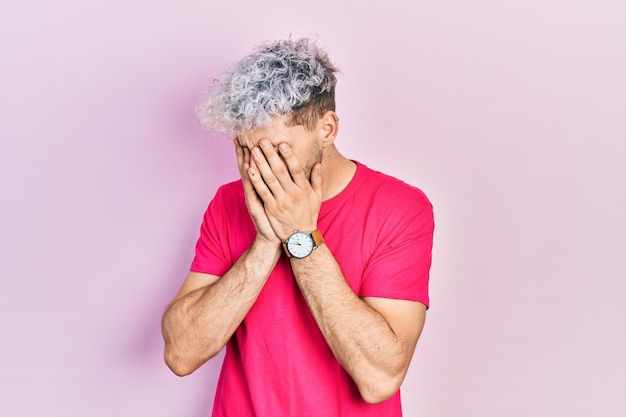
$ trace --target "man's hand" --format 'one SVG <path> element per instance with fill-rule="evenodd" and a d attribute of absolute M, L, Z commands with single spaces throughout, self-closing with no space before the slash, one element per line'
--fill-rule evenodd
<path fill-rule="evenodd" d="M 264 138 L 259 141 L 259 146 L 253 147 L 248 174 L 249 180 L 261 201 L 266 215 L 273 230 L 281 241 L 286 240 L 295 230 L 304 231 L 314 231 L 317 227 L 317 221 L 322 200 L 322 185 L 321 164 L 317 161 L 311 168 L 311 182 L 307 179 L 301 163 L 290 147 L 284 143 L 279 144 L 280 156 L 276 151 L 270 141 Z M 254 208 L 259 208 L 255 203 Z"/>
<path fill-rule="evenodd" d="M 280 245 L 281 241 L 272 228 L 264 209 L 263 203 L 257 194 L 249 176 L 249 172 L 251 164 L 251 155 L 249 149 L 240 145 L 236 138 L 234 141 L 239 169 L 243 184 L 245 199 L 248 210 L 255 225 L 257 232 L 257 239 L 261 239 L 270 243 L 276 243 Z"/>

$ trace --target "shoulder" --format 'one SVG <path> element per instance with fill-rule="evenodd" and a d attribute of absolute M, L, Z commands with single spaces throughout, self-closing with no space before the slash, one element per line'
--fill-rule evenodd
<path fill-rule="evenodd" d="M 408 184 L 397 178 L 370 168 L 358 162 L 357 163 L 362 185 L 368 193 L 371 193 L 372 199 L 384 205 L 395 204 L 409 208 L 415 209 L 416 207 L 429 208 L 433 209 L 431 202 L 422 190 L 415 186 Z"/>
<path fill-rule="evenodd" d="M 238 201 L 242 201 L 244 197 L 242 180 L 236 180 L 231 182 L 221 185 L 217 190 L 212 200 L 213 203 L 230 205 Z"/>
<path fill-rule="evenodd" d="M 216 195 L 226 196 L 230 197 L 231 196 L 237 196 L 243 194 L 243 187 L 241 179 L 226 183 L 220 186 L 217 191 Z"/>
<path fill-rule="evenodd" d="M 432 234 L 434 227 L 434 216 L 432 204 L 424 193 L 417 187 L 410 185 L 399 179 L 372 169 L 358 162 L 358 167 L 352 208 L 352 215 L 361 217 L 366 229 L 385 242 L 404 236 L 408 233 L 419 235 Z"/>
<path fill-rule="evenodd" d="M 243 186 L 241 180 L 225 183 L 219 187 L 210 201 L 206 210 L 205 217 L 209 216 L 222 221 L 228 221 L 229 218 L 247 213 L 245 206 L 245 199 L 243 191 Z"/>

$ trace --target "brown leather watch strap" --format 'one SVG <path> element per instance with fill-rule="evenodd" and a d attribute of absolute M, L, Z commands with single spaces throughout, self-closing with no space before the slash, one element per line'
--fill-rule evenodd
<path fill-rule="evenodd" d="M 315 229 L 311 234 L 312 237 L 314 242 L 314 246 L 317 247 L 324 243 L 324 239 L 319 229 Z"/>

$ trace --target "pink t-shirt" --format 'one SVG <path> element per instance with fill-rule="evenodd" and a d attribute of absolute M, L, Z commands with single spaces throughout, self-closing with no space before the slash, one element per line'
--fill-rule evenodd
<path fill-rule="evenodd" d="M 257 300 L 227 345 L 227 349 L 216 393 L 213 417 L 239 417 L 312 416 L 319 417 L 356 416 L 401 417 L 400 392 L 382 403 L 372 405 L 363 401 L 352 379 L 336 360 L 318 328 L 292 275 L 289 260 L 282 255 Z M 341 268 L 347 282 L 356 295 L 418 301 L 428 306 L 428 284 L 434 223 L 431 204 L 420 190 L 357 163 L 356 175 L 343 192 L 322 204 L 317 226 Z M 204 218 L 191 270 L 222 277 L 251 244 L 256 232 L 245 205 L 241 180 L 222 186 L 210 204 Z"/>

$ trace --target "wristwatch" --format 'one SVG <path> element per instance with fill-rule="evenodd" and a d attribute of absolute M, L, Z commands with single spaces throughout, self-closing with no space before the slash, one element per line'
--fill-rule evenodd
<path fill-rule="evenodd" d="M 283 242 L 283 247 L 288 257 L 300 258 L 304 258 L 310 255 L 312 251 L 321 245 L 324 241 L 323 237 L 320 231 L 317 229 L 312 232 L 303 232 L 295 231 L 288 239 Z"/>

